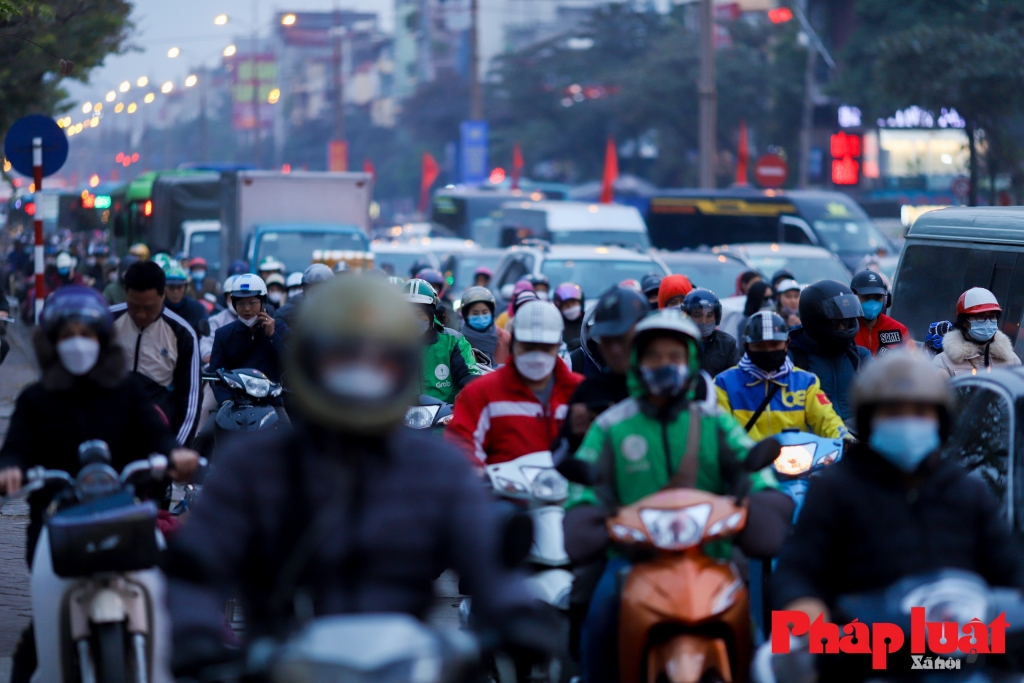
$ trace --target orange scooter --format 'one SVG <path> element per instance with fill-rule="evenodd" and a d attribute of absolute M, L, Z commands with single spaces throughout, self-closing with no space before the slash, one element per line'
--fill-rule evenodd
<path fill-rule="evenodd" d="M 752 648 L 748 590 L 733 563 L 713 559 L 702 550 L 703 543 L 736 535 L 746 524 L 747 508 L 732 497 L 716 495 L 693 489 L 666 489 L 621 509 L 606 523 L 610 536 L 616 544 L 651 548 L 655 554 L 652 560 L 635 563 L 623 587 L 619 631 L 620 683 L 743 683 L 749 672 Z"/>

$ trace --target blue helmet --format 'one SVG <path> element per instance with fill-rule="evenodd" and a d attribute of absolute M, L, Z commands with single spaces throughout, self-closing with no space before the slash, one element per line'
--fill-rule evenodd
<path fill-rule="evenodd" d="M 239 275 L 250 272 L 249 266 L 247 262 L 243 260 L 235 260 L 230 265 L 228 271 L 228 275 Z"/>
<path fill-rule="evenodd" d="M 66 321 L 76 320 L 86 323 L 102 336 L 109 334 L 113 320 L 109 310 L 107 301 L 94 289 L 82 286 L 70 285 L 59 288 L 47 298 L 40 319 L 40 324 L 51 339 L 55 338 Z"/>

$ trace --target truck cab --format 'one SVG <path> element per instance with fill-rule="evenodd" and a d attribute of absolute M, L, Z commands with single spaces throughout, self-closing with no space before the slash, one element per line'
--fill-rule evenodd
<path fill-rule="evenodd" d="M 182 222 L 178 242 L 175 247 L 175 252 L 184 252 L 193 258 L 200 257 L 206 259 L 210 270 L 215 273 L 220 271 L 220 249 L 221 223 L 217 220 L 191 220 Z"/>
<path fill-rule="evenodd" d="M 257 272 L 259 264 L 269 257 L 273 257 L 285 264 L 287 272 L 301 272 L 312 263 L 321 262 L 334 264 L 343 260 L 351 268 L 361 268 L 372 261 L 369 242 L 361 227 L 356 225 L 332 224 L 272 223 L 256 225 L 248 241 L 247 255 L 252 272 Z"/>

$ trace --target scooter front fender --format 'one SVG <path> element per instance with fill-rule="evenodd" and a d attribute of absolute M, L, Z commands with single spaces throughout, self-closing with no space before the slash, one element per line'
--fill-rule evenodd
<path fill-rule="evenodd" d="M 551 569 L 539 572 L 527 578 L 527 584 L 532 594 L 539 599 L 562 610 L 568 610 L 570 594 L 574 576 L 570 572 L 564 569 Z"/>
<path fill-rule="evenodd" d="M 553 505 L 545 505 L 531 509 L 529 513 L 534 525 L 534 538 L 527 561 L 554 567 L 565 566 L 570 562 L 565 549 L 563 524 L 565 515 L 564 507 Z"/>
<path fill-rule="evenodd" d="M 732 683 L 733 679 L 727 645 L 721 638 L 714 638 L 698 634 L 682 634 L 651 648 L 648 655 L 647 683 L 655 683 L 662 674 L 672 683 L 698 683 L 707 672 L 716 671 L 726 683 Z"/>

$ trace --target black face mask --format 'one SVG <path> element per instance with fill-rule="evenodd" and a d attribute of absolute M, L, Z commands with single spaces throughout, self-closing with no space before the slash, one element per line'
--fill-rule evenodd
<path fill-rule="evenodd" d="M 783 349 L 774 351 L 756 351 L 748 350 L 747 354 L 754 365 L 765 372 L 772 372 L 781 368 L 785 362 L 787 355 L 787 350 Z"/>

